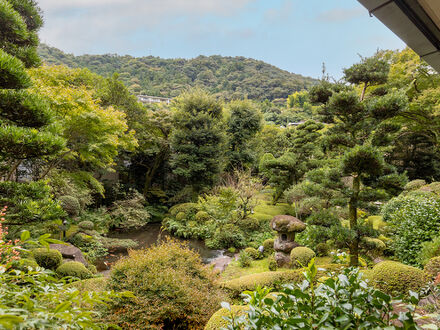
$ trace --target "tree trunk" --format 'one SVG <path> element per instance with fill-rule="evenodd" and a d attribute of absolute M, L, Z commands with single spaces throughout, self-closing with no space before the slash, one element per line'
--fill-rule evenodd
<path fill-rule="evenodd" d="M 357 230 L 357 210 L 358 200 L 360 188 L 360 178 L 358 175 L 353 178 L 353 185 L 352 189 L 353 189 L 352 195 L 349 202 L 349 212 L 350 230 L 356 230 L 355 237 L 350 244 L 350 266 L 358 266 L 359 244 L 359 236 Z"/>
<path fill-rule="evenodd" d="M 20 164 L 21 164 L 22 160 L 17 160 L 19 161 L 16 161 L 13 165 L 6 178 L 6 181 L 11 181 L 13 176 Z M 13 181 L 16 181 L 16 177 L 15 180 Z"/>
<path fill-rule="evenodd" d="M 365 96 L 366 91 L 368 84 L 369 83 L 365 82 L 364 85 L 360 99 L 360 101 L 363 101 Z"/>
<path fill-rule="evenodd" d="M 152 167 L 148 170 L 146 174 L 145 179 L 144 185 L 143 192 L 144 197 L 147 197 L 147 195 L 151 186 L 152 181 L 155 174 L 161 163 L 164 156 L 163 153 L 160 153 L 155 159 L 155 160 Z"/>

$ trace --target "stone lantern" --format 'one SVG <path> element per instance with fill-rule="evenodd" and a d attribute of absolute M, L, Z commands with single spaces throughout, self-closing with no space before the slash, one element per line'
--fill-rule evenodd
<path fill-rule="evenodd" d="M 276 215 L 271 221 L 270 225 L 272 229 L 278 232 L 278 237 L 274 240 L 275 259 L 279 267 L 290 263 L 290 254 L 291 250 L 299 245 L 295 240 L 295 234 L 301 232 L 305 230 L 306 226 L 302 221 L 292 216 L 288 215 Z"/>

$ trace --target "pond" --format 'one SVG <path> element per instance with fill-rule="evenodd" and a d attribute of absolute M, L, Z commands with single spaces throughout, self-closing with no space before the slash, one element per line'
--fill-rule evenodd
<path fill-rule="evenodd" d="M 224 255 L 225 250 L 216 250 L 210 249 L 205 245 L 203 241 L 194 239 L 186 239 L 174 237 L 168 232 L 161 230 L 161 223 L 152 223 L 139 230 L 130 232 L 111 232 L 108 236 L 113 238 L 128 239 L 132 239 L 140 244 L 135 248 L 138 249 L 148 247 L 156 243 L 169 237 L 182 241 L 188 242 L 190 248 L 199 253 L 204 263 L 207 264 L 221 262 L 223 265 L 225 261 L 229 261 L 230 257 Z M 126 252 L 119 253 L 111 253 L 99 261 L 98 268 L 101 273 L 106 273 L 112 264 L 113 264 L 119 259 L 127 254 Z"/>

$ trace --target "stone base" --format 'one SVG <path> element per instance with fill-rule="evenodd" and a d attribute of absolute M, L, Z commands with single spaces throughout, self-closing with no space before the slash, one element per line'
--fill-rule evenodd
<path fill-rule="evenodd" d="M 283 252 L 284 253 L 289 254 L 291 250 L 299 245 L 298 243 L 292 240 L 283 240 L 279 237 L 277 237 L 274 242 L 274 250 L 279 252 Z"/>
<path fill-rule="evenodd" d="M 278 267 L 282 267 L 290 264 L 290 255 L 282 252 L 275 252 L 275 253 L 274 257 L 277 263 Z"/>

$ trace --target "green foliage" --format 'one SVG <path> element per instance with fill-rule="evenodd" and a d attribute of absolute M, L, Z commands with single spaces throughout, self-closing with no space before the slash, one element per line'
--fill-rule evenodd
<path fill-rule="evenodd" d="M 37 234 L 42 234 L 54 221 L 66 216 L 60 205 L 53 200 L 50 187 L 43 181 L 39 181 L 27 183 L 22 183 L 8 181 L 4 182 L 0 182 L 0 205 L 8 205 L 8 223 L 15 225 L 10 227 L 10 236 L 17 236 L 21 226 L 25 225 Z"/>
<path fill-rule="evenodd" d="M 240 252 L 238 260 L 240 267 L 244 268 L 250 266 L 253 259 L 253 257 L 245 250 L 240 251 Z"/>
<path fill-rule="evenodd" d="M 207 330 L 217 330 L 222 329 L 227 327 L 228 323 L 225 319 L 227 317 L 231 318 L 232 317 L 238 317 L 244 314 L 248 307 L 240 305 L 233 305 L 228 308 L 222 308 L 213 314 L 206 325 L 204 329 Z"/>
<path fill-rule="evenodd" d="M 394 261 L 383 261 L 373 267 L 373 273 L 372 278 L 374 286 L 383 291 L 389 294 L 407 294 L 411 290 L 417 292 L 426 284 L 428 279 L 423 270 Z"/>
<path fill-rule="evenodd" d="M 278 267 L 278 266 L 277 262 L 273 256 L 270 256 L 268 259 L 268 267 L 270 271 L 276 271 Z"/>
<path fill-rule="evenodd" d="M 81 208 L 80 204 L 77 198 L 76 198 L 72 196 L 60 196 L 58 199 L 63 209 L 69 216 L 74 217 L 78 216 L 80 214 Z"/>
<path fill-rule="evenodd" d="M 293 268 L 300 268 L 304 267 L 309 264 L 309 263 L 315 256 L 315 252 L 312 250 L 306 247 L 297 247 L 291 250 L 290 256 L 291 260 L 291 264 Z"/>
<path fill-rule="evenodd" d="M 62 263 L 63 259 L 61 253 L 57 250 L 50 249 L 44 248 L 40 248 L 32 250 L 32 253 L 33 257 L 40 267 L 53 270 L 57 269 L 60 264 Z"/>
<path fill-rule="evenodd" d="M 59 266 L 56 270 L 56 272 L 59 276 L 64 277 L 69 276 L 71 277 L 75 277 L 81 279 L 87 279 L 93 276 L 92 272 L 85 267 L 82 263 L 73 261 L 69 261 L 71 262 L 66 262 Z"/>
<path fill-rule="evenodd" d="M 274 239 L 266 239 L 262 244 L 264 248 L 264 255 L 266 256 L 271 255 L 274 251 Z"/>
<path fill-rule="evenodd" d="M 251 247 L 248 247 L 244 249 L 244 253 L 245 251 L 253 260 L 257 260 L 262 258 L 263 257 L 261 253 L 256 249 Z"/>
<path fill-rule="evenodd" d="M 436 236 L 432 241 L 423 242 L 421 245 L 421 249 L 419 255 L 419 259 L 421 260 L 421 264 L 425 265 L 430 259 L 436 257 L 440 256 L 440 237 Z"/>
<path fill-rule="evenodd" d="M 171 158 L 171 164 L 173 169 L 173 173 L 185 184 L 190 186 L 196 192 L 200 192 L 206 188 L 210 188 L 215 184 L 221 169 L 224 137 L 224 133 L 221 125 L 222 115 L 222 105 L 212 96 L 201 90 L 196 90 L 184 93 L 175 100 L 173 116 L 174 129 L 170 137 L 172 153 Z"/>
<path fill-rule="evenodd" d="M 78 225 L 79 229 L 86 230 L 93 230 L 94 228 L 94 223 L 91 221 L 85 220 L 78 223 Z"/>
<path fill-rule="evenodd" d="M 162 327 L 166 325 L 170 327 L 177 326 L 187 328 L 201 328 L 216 310 L 223 295 L 215 285 L 213 272 L 201 263 L 200 256 L 183 244 L 175 241 L 166 241 L 145 250 L 129 251 L 129 257 L 119 260 L 113 267 L 109 283 L 110 288 L 117 290 L 131 290 L 137 296 L 134 300 L 122 301 L 106 316 L 108 320 L 126 328 Z"/>
<path fill-rule="evenodd" d="M 363 83 L 366 84 L 371 84 L 373 85 L 382 84 L 386 82 L 388 78 L 388 74 L 390 67 L 387 62 L 376 55 L 372 57 L 367 58 L 361 57 L 361 62 L 350 67 L 344 70 L 345 79 L 352 84 L 358 85 Z"/>
<path fill-rule="evenodd" d="M 319 257 L 323 257 L 328 255 L 330 250 L 330 248 L 328 244 L 326 243 L 318 243 L 315 248 L 316 251 L 316 255 Z"/>
<path fill-rule="evenodd" d="M 422 248 L 422 243 L 430 241 L 438 236 L 440 220 L 440 200 L 432 194 L 424 195 L 413 195 L 402 195 L 390 201 L 383 209 L 383 219 L 391 224 L 393 232 L 393 248 L 397 257 L 403 262 L 412 265 L 420 266 L 424 260 L 419 259 L 419 254 Z"/>
<path fill-rule="evenodd" d="M 114 202 L 110 210 L 111 220 L 109 227 L 123 229 L 127 230 L 140 228 L 148 223 L 150 219 L 150 214 L 145 208 L 145 198 L 141 194 L 136 191 L 132 191 L 125 200 L 121 200 Z"/>
<path fill-rule="evenodd" d="M 382 156 L 378 150 L 370 146 L 356 146 L 348 152 L 344 154 L 342 161 L 342 170 L 343 174 L 348 175 L 362 175 L 377 176 L 381 174 L 383 170 L 384 166 L 384 161 Z"/>
<path fill-rule="evenodd" d="M 244 234 L 242 230 L 237 226 L 231 223 L 228 223 L 222 226 L 218 226 L 212 236 L 205 241 L 206 245 L 210 248 L 227 248 L 232 246 L 239 248 L 245 246 L 246 242 Z"/>
<path fill-rule="evenodd" d="M 329 277 L 320 284 L 315 283 L 319 275 L 316 267 L 313 262 L 304 272 L 305 280 L 302 284 L 286 285 L 276 293 L 269 295 L 270 289 L 260 287 L 254 292 L 245 292 L 245 301 L 249 306 L 249 311 L 243 316 L 228 318 L 228 329 L 282 329 L 287 328 L 291 329 L 332 328 L 338 329 L 361 328 L 377 328 L 398 329 L 417 328 L 414 311 L 419 301 L 418 294 L 411 293 L 410 303 L 402 313 L 393 307 L 394 302 L 390 296 L 378 290 L 371 288 L 363 280 L 357 269 L 349 268 L 345 269 L 342 274 L 337 277 Z M 397 319 L 403 323 L 401 327 L 397 325 Z"/>
<path fill-rule="evenodd" d="M 437 256 L 430 259 L 428 261 L 424 267 L 424 271 L 431 277 L 431 279 L 438 277 L 437 276 L 440 272 L 440 257 Z"/>
<path fill-rule="evenodd" d="M 193 59 L 163 59 L 153 56 L 138 58 L 127 56 L 103 55 L 91 55 L 77 56 L 66 54 L 59 50 L 45 45 L 40 45 L 39 53 L 47 64 L 63 64 L 72 67 L 88 68 L 92 71 L 105 76 L 118 72 L 125 85 L 129 86 L 131 90 L 143 94 L 170 97 L 174 97 L 187 90 L 188 86 L 194 87 L 203 86 L 211 92 L 227 99 L 240 99 L 246 96 L 250 99 L 271 100 L 280 98 L 285 99 L 293 92 L 307 88 L 316 83 L 314 79 L 284 71 L 261 61 L 241 57 L 199 56 Z"/>

